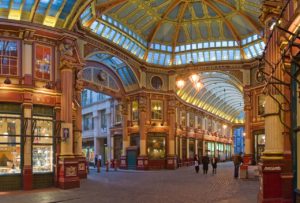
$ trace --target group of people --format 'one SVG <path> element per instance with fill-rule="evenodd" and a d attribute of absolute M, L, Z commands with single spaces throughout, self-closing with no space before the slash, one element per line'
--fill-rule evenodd
<path fill-rule="evenodd" d="M 217 165 L 218 159 L 219 158 L 213 157 L 211 159 L 206 155 L 207 156 L 203 156 L 202 159 L 203 170 L 203 174 L 207 174 L 208 170 L 209 163 L 211 163 L 213 171 L 211 172 L 214 174 L 216 174 L 217 169 Z M 195 167 L 196 174 L 197 173 L 199 173 L 199 169 L 200 161 L 199 157 L 196 154 L 194 157 Z"/>
<path fill-rule="evenodd" d="M 212 166 L 212 174 L 216 174 L 217 170 L 218 157 L 212 157 L 211 159 L 206 155 L 202 157 L 203 173 L 203 174 L 207 174 L 209 165 L 210 162 Z M 239 167 L 240 165 L 243 161 L 240 153 L 239 155 L 235 155 L 233 158 L 234 166 L 234 177 L 237 178 L 239 174 Z M 194 157 L 195 169 L 196 173 L 199 173 L 199 169 L 200 161 L 199 157 L 196 154 Z"/>

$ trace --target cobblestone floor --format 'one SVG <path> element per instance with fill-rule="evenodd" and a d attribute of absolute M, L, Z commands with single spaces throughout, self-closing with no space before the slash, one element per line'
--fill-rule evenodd
<path fill-rule="evenodd" d="M 202 173 L 196 174 L 193 167 L 184 167 L 174 171 L 156 171 L 138 172 L 132 171 L 102 172 L 99 175 L 95 170 L 91 170 L 87 180 L 81 180 L 81 188 L 66 190 L 62 190 L 54 188 L 39 190 L 35 190 L 27 192 L 21 191 L 5 193 L 0 191 L 0 203 L 95 203 L 104 203 L 108 202 L 117 203 L 165 203 L 169 202 L 174 203 L 191 203 L 195 202 L 200 203 L 210 202 L 231 203 L 255 203 L 258 190 L 258 180 L 242 180 L 233 178 L 233 163 L 222 163 L 218 165 L 218 170 L 216 175 L 211 174 L 211 167 L 208 175 L 203 175 Z"/>

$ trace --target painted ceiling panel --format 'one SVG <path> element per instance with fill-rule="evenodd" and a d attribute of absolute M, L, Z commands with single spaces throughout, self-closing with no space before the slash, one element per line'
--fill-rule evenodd
<path fill-rule="evenodd" d="M 229 14 L 229 13 L 233 12 L 232 9 L 228 8 L 230 7 L 224 6 L 225 5 L 218 3 L 220 2 L 215 1 L 211 1 L 211 3 L 215 6 L 221 11 L 225 14 Z"/>
<path fill-rule="evenodd" d="M 223 23 L 223 32 L 224 36 L 226 39 L 230 39 L 233 40 L 234 38 L 232 34 L 232 32 L 224 22 Z"/>
<path fill-rule="evenodd" d="M 244 18 L 238 15 L 234 15 L 230 21 L 236 28 L 238 28 L 237 30 L 240 35 L 242 36 L 247 35 L 254 32 L 253 31 L 253 30 L 249 24 L 245 24 L 245 22 Z"/>
<path fill-rule="evenodd" d="M 145 15 L 146 11 L 144 10 L 139 10 L 139 11 L 135 13 L 132 17 L 129 18 L 127 22 L 130 24 L 133 24 L 143 16 Z"/>
<path fill-rule="evenodd" d="M 196 15 L 196 17 L 201 18 L 205 17 L 204 16 L 203 10 L 203 6 L 202 3 L 197 2 L 193 4 L 194 11 Z"/>
<path fill-rule="evenodd" d="M 203 23 L 200 24 L 200 29 L 201 35 L 203 39 L 207 39 L 209 37 L 209 33 L 207 24 L 203 22 Z"/>
<path fill-rule="evenodd" d="M 218 21 L 212 21 L 211 26 L 211 30 L 213 38 L 218 39 L 220 39 L 220 25 Z"/>
<path fill-rule="evenodd" d="M 118 17 L 122 19 L 123 18 L 124 18 L 135 11 L 137 9 L 137 5 L 136 4 L 132 4 L 127 7 L 126 5 L 123 9 L 122 7 L 122 12 L 118 12 Z"/>

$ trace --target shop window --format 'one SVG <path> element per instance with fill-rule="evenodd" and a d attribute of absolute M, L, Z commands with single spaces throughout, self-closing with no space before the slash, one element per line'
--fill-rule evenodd
<path fill-rule="evenodd" d="M 0 42 L 0 74 L 5 75 L 12 75 L 17 76 L 18 74 L 18 63 L 19 65 L 18 58 L 18 45 L 17 41 L 5 40 L 1 39 Z"/>
<path fill-rule="evenodd" d="M 140 138 L 139 134 L 134 134 L 130 136 L 130 146 L 138 146 L 139 148 L 140 144 Z"/>
<path fill-rule="evenodd" d="M 195 152 L 195 140 L 194 139 L 190 139 L 189 142 L 189 158 L 194 158 Z"/>
<path fill-rule="evenodd" d="M 106 114 L 106 110 L 105 109 L 100 111 L 101 123 L 100 122 L 102 132 L 107 132 L 107 122 L 106 117 L 107 119 Z"/>
<path fill-rule="evenodd" d="M 265 112 L 265 96 L 263 95 L 259 95 L 258 98 L 258 115 L 263 115 Z"/>
<path fill-rule="evenodd" d="M 119 104 L 117 105 L 116 105 L 115 109 L 116 107 L 115 114 L 115 122 L 116 124 L 121 123 L 122 119 L 121 110 L 121 105 Z"/>
<path fill-rule="evenodd" d="M 195 114 L 192 112 L 190 112 L 189 115 L 189 123 L 190 127 L 195 127 Z"/>
<path fill-rule="evenodd" d="M 165 137 L 165 135 L 152 134 L 148 134 L 147 143 L 147 148 L 148 158 L 152 160 L 155 160 L 164 159 L 166 154 Z"/>
<path fill-rule="evenodd" d="M 184 111 L 180 111 L 180 123 L 182 126 L 186 126 L 186 112 Z"/>
<path fill-rule="evenodd" d="M 151 103 L 151 118 L 154 120 L 162 120 L 163 116 L 162 114 L 163 110 L 162 107 L 163 109 L 163 105 L 162 101 L 156 100 L 152 100 Z"/>
<path fill-rule="evenodd" d="M 21 138 L 20 140 L 21 132 L 21 120 L 19 115 L 4 114 L 0 114 L 0 175 L 11 174 L 20 174 L 21 172 L 20 168 L 21 158 Z"/>
<path fill-rule="evenodd" d="M 92 113 L 84 115 L 83 116 L 83 130 L 86 131 L 93 130 L 94 125 L 93 122 Z"/>
<path fill-rule="evenodd" d="M 114 143 L 114 159 L 120 160 L 122 153 L 122 146 L 123 148 L 122 142 L 123 144 L 122 140 L 122 136 L 117 135 L 119 136 L 114 136 L 114 140 L 113 145 Z"/>
<path fill-rule="evenodd" d="M 132 104 L 132 121 L 138 121 L 139 117 L 138 106 L 138 101 L 133 101 Z"/>
<path fill-rule="evenodd" d="M 33 126 L 35 126 L 34 131 L 34 135 L 32 147 L 32 163 L 33 173 L 38 173 L 53 172 L 53 153 L 54 155 L 53 148 L 53 121 L 51 117 L 40 117 L 34 116 L 33 119 Z"/>
<path fill-rule="evenodd" d="M 40 45 L 39 44 L 35 46 L 35 77 L 41 79 L 48 80 L 52 79 L 49 77 L 51 77 L 52 55 L 52 48 L 48 46 Z"/>

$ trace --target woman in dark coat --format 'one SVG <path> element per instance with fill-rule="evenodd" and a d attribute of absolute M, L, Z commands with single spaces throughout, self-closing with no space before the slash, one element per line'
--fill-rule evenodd
<path fill-rule="evenodd" d="M 213 170 L 213 172 L 212 170 L 213 174 L 216 174 L 217 164 L 218 161 L 216 157 L 213 157 L 211 160 L 211 162 Z"/>
<path fill-rule="evenodd" d="M 203 174 L 207 174 L 209 162 L 209 158 L 206 154 L 205 157 L 204 155 L 202 159 L 203 169 Z"/>
<path fill-rule="evenodd" d="M 197 155 L 194 156 L 194 160 L 195 170 L 197 174 L 199 171 L 199 159 Z"/>

